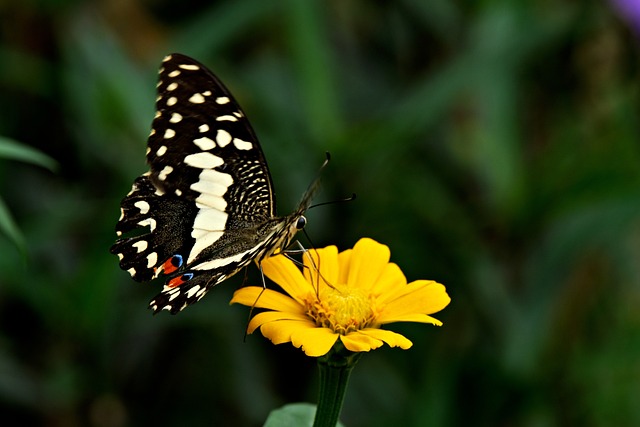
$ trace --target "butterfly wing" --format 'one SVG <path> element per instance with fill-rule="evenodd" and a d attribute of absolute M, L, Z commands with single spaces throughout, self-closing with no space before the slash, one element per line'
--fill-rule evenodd
<path fill-rule="evenodd" d="M 166 309 L 173 313 L 198 300 L 213 286 L 231 275 L 251 261 L 255 239 L 251 232 L 275 216 L 275 201 L 270 174 L 261 147 L 244 113 L 224 85 L 206 67 L 180 53 L 165 57 L 160 71 L 156 112 L 148 142 L 147 160 L 151 169 L 135 181 L 131 192 L 122 202 L 122 215 L 116 227 L 119 236 L 147 226 L 149 232 L 129 237 L 121 237 L 110 250 L 120 257 L 120 266 L 137 281 L 148 281 L 163 274 L 168 276 L 163 291 L 150 303 L 154 311 Z"/>

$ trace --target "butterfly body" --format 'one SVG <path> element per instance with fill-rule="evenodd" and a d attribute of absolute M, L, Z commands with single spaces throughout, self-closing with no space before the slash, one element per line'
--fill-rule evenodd
<path fill-rule="evenodd" d="M 167 310 L 174 314 L 200 299 L 213 287 L 253 262 L 259 263 L 265 258 L 286 247 L 306 222 L 304 215 L 318 183 L 313 184 L 303 197 L 297 209 L 291 215 L 280 217 L 276 215 L 275 197 L 269 171 L 259 143 L 244 113 L 227 89 L 207 68 L 185 55 L 175 54 L 166 57 L 160 70 L 155 116 L 148 141 L 147 160 L 150 170 L 135 180 L 131 191 L 121 202 L 122 214 L 116 227 L 118 239 L 110 251 L 120 257 L 120 267 L 131 275 L 134 280 L 145 282 L 163 276 L 166 280 L 162 292 L 149 303 L 154 312 Z"/>

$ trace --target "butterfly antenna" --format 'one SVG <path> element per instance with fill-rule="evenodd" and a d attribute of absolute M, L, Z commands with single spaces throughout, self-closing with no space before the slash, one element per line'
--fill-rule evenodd
<path fill-rule="evenodd" d="M 351 196 L 347 198 L 330 201 L 323 202 L 316 204 L 311 205 L 308 209 L 315 208 L 321 206 L 345 202 L 350 202 L 355 200 L 356 198 L 356 193 L 352 193 L 352 195 Z"/>
<path fill-rule="evenodd" d="M 305 192 L 299 205 L 299 209 L 298 210 L 302 212 L 306 211 L 311 203 L 312 198 L 319 188 L 321 180 L 321 176 L 324 169 L 328 164 L 331 158 L 329 151 L 324 153 L 326 157 L 315 177 Z"/>

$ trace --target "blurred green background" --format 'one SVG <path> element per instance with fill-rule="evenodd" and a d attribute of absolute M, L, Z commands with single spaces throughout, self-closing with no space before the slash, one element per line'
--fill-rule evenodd
<path fill-rule="evenodd" d="M 102 0 L 1 0 L 0 5 L 0 209 L 4 233 L 0 235 L 0 417 L 2 425 L 85 426 L 261 426 L 269 411 L 286 403 L 316 400 L 316 363 L 290 345 L 274 346 L 257 334 L 242 340 L 249 310 L 227 303 L 244 276 L 240 273 L 178 316 L 152 315 L 146 306 L 162 285 L 134 283 L 109 252 L 121 201 L 136 176 L 145 171 L 145 142 L 154 112 L 156 73 L 163 55 L 176 51 L 191 55 L 211 68 L 235 94 L 259 134 L 277 189 L 280 213 L 290 212 L 329 150 L 333 158 L 317 201 L 336 200 L 357 192 L 357 201 L 310 210 L 308 232 L 317 246 L 335 244 L 344 250 L 366 235 L 387 244 L 409 280 L 434 279 L 446 285 L 453 303 L 437 316 L 445 326 L 391 325 L 415 343 L 409 351 L 383 348 L 363 357 L 353 374 L 342 417 L 346 426 L 640 426 L 640 177 L 639 71 L 640 21 L 638 1 L 400 1 L 238 0 L 234 1 Z M 250 268 L 248 284 L 260 284 L 256 269 Z M 50 157 L 39 157 L 12 142 L 38 150 Z"/>

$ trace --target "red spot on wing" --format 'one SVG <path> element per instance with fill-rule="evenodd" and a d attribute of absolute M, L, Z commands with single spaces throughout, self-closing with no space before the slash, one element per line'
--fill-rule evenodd
<path fill-rule="evenodd" d="M 171 257 L 164 262 L 162 266 L 163 270 L 165 274 L 170 274 L 177 270 L 179 266 L 174 265 L 174 257 Z"/>
<path fill-rule="evenodd" d="M 167 286 L 170 288 L 174 288 L 181 285 L 187 281 L 185 280 L 183 280 L 183 276 L 177 276 L 168 281 Z"/>

